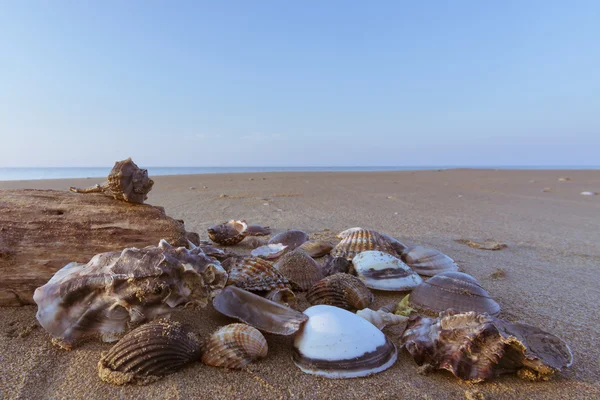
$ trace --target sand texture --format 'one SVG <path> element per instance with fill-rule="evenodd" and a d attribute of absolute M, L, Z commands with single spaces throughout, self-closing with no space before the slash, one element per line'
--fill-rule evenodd
<path fill-rule="evenodd" d="M 461 270 L 474 276 L 502 306 L 501 316 L 511 321 L 524 321 L 562 337 L 570 345 L 575 359 L 573 366 L 546 382 L 529 383 L 514 376 L 503 376 L 489 382 L 475 385 L 462 382 L 444 370 L 421 376 L 414 361 L 402 350 L 394 367 L 372 377 L 349 380 L 329 380 L 302 373 L 291 361 L 292 338 L 266 334 L 270 354 L 264 359 L 240 371 L 229 371 L 197 363 L 148 386 L 112 386 L 98 379 L 97 364 L 101 353 L 112 345 L 90 340 L 69 352 L 52 345 L 48 334 L 36 324 L 36 306 L 0 308 L 0 399 L 127 399 L 150 398 L 183 399 L 390 399 L 455 399 L 476 398 L 499 399 L 600 399 L 600 196 L 582 196 L 583 191 L 600 192 L 600 171 L 526 171 L 454 170 L 446 171 L 351 173 L 267 173 L 158 177 L 146 203 L 164 207 L 168 216 L 185 221 L 185 228 L 207 239 L 207 227 L 236 217 L 274 228 L 274 232 L 295 228 L 304 230 L 313 236 L 329 237 L 346 228 L 360 226 L 389 234 L 410 245 L 417 244 L 434 247 L 454 258 Z M 203 337 L 233 320 L 220 315 L 209 305 L 206 309 L 176 311 L 172 318 L 192 325 Z M 66 189 L 70 186 L 90 186 L 97 178 L 48 181 L 0 182 L 0 188 Z M 376 307 L 402 298 L 404 293 L 376 293 Z M 250 248 L 243 242 L 232 248 L 241 253 L 250 253 Z M 384 331 L 398 345 L 398 332 L 391 328 Z M 507 245 L 495 250 L 488 250 L 495 243 Z M 468 242 L 484 244 L 473 248 Z M 302 294 L 300 306 L 307 307 Z"/>

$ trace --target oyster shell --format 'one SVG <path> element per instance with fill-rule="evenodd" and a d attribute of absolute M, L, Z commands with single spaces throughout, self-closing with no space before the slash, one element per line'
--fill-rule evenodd
<path fill-rule="evenodd" d="M 38 306 L 36 317 L 42 327 L 48 331 L 59 345 L 68 348 L 85 335 L 99 333 L 104 341 L 114 341 L 127 330 L 155 317 L 170 313 L 173 308 L 191 303 L 204 307 L 208 302 L 225 284 L 227 276 L 219 262 L 205 256 L 200 249 L 188 250 L 183 247 L 175 248 L 163 240 L 156 246 L 149 246 L 142 249 L 128 248 L 120 252 L 109 252 L 96 255 L 86 264 L 70 263 L 57 272 L 46 285 L 35 289 L 34 300 Z"/>
<path fill-rule="evenodd" d="M 246 233 L 248 226 L 245 220 L 231 220 L 227 222 L 209 227 L 208 232 L 209 239 L 218 244 L 225 245 L 234 245 L 242 241 L 247 235 Z"/>
<path fill-rule="evenodd" d="M 420 246 L 416 246 L 407 249 L 402 255 L 402 260 L 412 268 L 416 272 L 421 275 L 428 276 L 433 276 L 440 273 L 447 272 L 458 271 L 458 267 L 452 258 L 451 258 L 437 250 Z"/>
<path fill-rule="evenodd" d="M 288 278 L 294 290 L 307 291 L 317 282 L 322 278 L 320 267 L 321 266 L 302 249 L 297 249 L 282 256 L 274 265 L 278 270 Z"/>
<path fill-rule="evenodd" d="M 197 337 L 185 326 L 178 322 L 166 320 L 156 320 L 132 330 L 126 335 L 106 353 L 103 353 L 98 364 L 98 374 L 103 381 L 117 385 L 123 385 L 127 383 L 146 384 L 153 382 L 163 376 L 174 372 L 189 362 L 200 357 L 201 349 L 201 344 Z"/>
<path fill-rule="evenodd" d="M 489 379 L 501 374 L 517 372 L 520 377 L 531 380 L 546 380 L 555 372 L 571 365 L 573 360 L 571 352 L 567 344 L 557 337 L 536 327 L 519 323 L 514 324 L 492 317 L 487 314 L 478 314 L 474 312 L 460 313 L 448 311 L 440 313 L 439 318 L 430 318 L 419 316 L 411 317 L 402 338 L 402 343 L 418 365 L 426 365 L 438 369 L 446 369 L 461 379 L 478 382 Z"/>
<path fill-rule="evenodd" d="M 360 316 L 374 325 L 380 330 L 387 326 L 400 324 L 408 321 L 408 317 L 397 315 L 382 309 L 375 311 L 367 308 L 356 311 L 356 315 Z"/>
<path fill-rule="evenodd" d="M 290 230 L 288 231 L 280 232 L 271 238 L 268 242 L 268 244 L 282 244 L 288 246 L 287 250 L 291 251 L 295 249 L 305 243 L 309 238 L 308 234 L 302 231 L 298 230 Z"/>
<path fill-rule="evenodd" d="M 387 239 L 376 231 L 362 229 L 353 231 L 347 234 L 341 242 L 337 244 L 330 254 L 334 257 L 344 257 L 349 260 L 351 260 L 358 254 L 364 251 L 372 250 L 376 250 L 395 255 L 397 254 L 393 247 Z"/>
<path fill-rule="evenodd" d="M 277 258 L 283 254 L 288 246 L 281 244 L 268 244 L 256 248 L 251 251 L 251 255 L 255 257 L 261 257 L 267 259 L 273 259 Z"/>
<path fill-rule="evenodd" d="M 229 317 L 238 319 L 245 323 L 262 331 L 282 335 L 290 335 L 295 333 L 308 318 L 307 316 L 299 312 L 234 286 L 228 286 L 219 293 L 213 300 L 213 305 L 216 310 Z"/>
<path fill-rule="evenodd" d="M 322 276 L 329 276 L 338 273 L 349 273 L 352 265 L 351 262 L 344 257 L 329 257 L 325 264 L 322 268 Z"/>
<path fill-rule="evenodd" d="M 411 290 L 423 281 L 421 277 L 400 260 L 390 254 L 379 251 L 364 251 L 354 257 L 352 261 L 353 267 L 358 277 L 364 282 L 367 287 L 380 290 L 395 291 L 402 291 Z"/>
<path fill-rule="evenodd" d="M 368 321 L 348 311 L 335 307 L 324 305 L 318 305 L 308 308 L 305 313 L 309 318 L 295 338 L 294 345 L 293 361 L 303 372 L 323 376 L 329 378 L 351 378 L 365 376 L 380 372 L 392 366 L 397 358 L 397 351 L 395 345 L 378 329 Z"/>
<path fill-rule="evenodd" d="M 133 162 L 131 158 L 116 162 L 109 174 L 106 182 L 102 184 L 87 188 L 78 188 L 70 187 L 69 190 L 78 193 L 103 193 L 118 200 L 141 204 L 147 199 L 147 195 L 152 188 L 154 183 L 148 176 L 148 171 L 145 169 L 141 169 Z"/>
<path fill-rule="evenodd" d="M 330 242 L 323 240 L 318 240 L 316 241 L 308 241 L 302 244 L 300 248 L 306 251 L 311 257 L 316 258 L 322 257 L 330 253 L 333 248 L 332 244 Z"/>
<path fill-rule="evenodd" d="M 294 293 L 291 289 L 287 288 L 277 288 L 268 292 L 265 296 L 265 298 L 272 301 L 287 307 L 296 308 L 297 304 L 297 299 Z"/>
<path fill-rule="evenodd" d="M 233 369 L 239 369 L 260 358 L 266 357 L 268 350 L 267 342 L 261 332 L 254 328 L 245 324 L 237 323 L 233 323 L 220 328 L 211 335 L 205 343 L 203 347 L 202 362 L 208 365 Z"/>
<path fill-rule="evenodd" d="M 338 273 L 325 278 L 317 282 L 308 292 L 306 297 L 311 305 L 325 304 L 346 309 L 360 309 L 367 308 L 374 300 L 374 296 L 361 280 L 351 275 L 343 273 Z"/>
<path fill-rule="evenodd" d="M 239 258 L 230 258 L 231 262 L 228 262 L 228 275 L 227 286 L 233 285 L 245 290 L 252 291 L 268 291 L 278 288 L 287 288 L 291 287 L 287 278 L 268 261 L 259 258 L 251 257 L 241 257 Z"/>
<path fill-rule="evenodd" d="M 467 274 L 459 272 L 446 272 L 434 276 L 423 282 L 412 291 L 408 299 L 408 303 L 411 308 L 415 309 L 418 313 L 430 316 L 435 316 L 448 309 L 453 309 L 459 312 L 475 311 L 481 313 L 485 312 L 493 316 L 499 314 L 500 310 L 499 304 L 490 297 L 488 293 L 479 283 L 476 279 Z"/>

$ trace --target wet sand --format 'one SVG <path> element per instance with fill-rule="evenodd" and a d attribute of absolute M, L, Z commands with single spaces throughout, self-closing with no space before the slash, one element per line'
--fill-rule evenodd
<path fill-rule="evenodd" d="M 69 398 L 103 399 L 107 398 L 230 399 L 339 399 L 362 398 L 387 399 L 464 399 L 480 394 L 489 399 L 545 398 L 550 399 L 600 399 L 600 196 L 582 196 L 583 191 L 600 192 L 600 171 L 528 171 L 452 170 L 444 171 L 345 173 L 262 173 L 157 177 L 147 203 L 163 206 L 169 216 L 185 220 L 187 230 L 199 232 L 205 240 L 207 226 L 236 217 L 271 226 L 276 232 L 296 227 L 313 234 L 331 235 L 353 226 L 369 227 L 394 236 L 408 244 L 420 244 L 437 248 L 455 259 L 461 270 L 474 276 L 502 306 L 502 317 L 512 321 L 525 321 L 562 337 L 570 345 L 575 358 L 574 366 L 546 382 L 528 383 L 512 375 L 475 385 L 462 382 L 444 370 L 421 376 L 414 361 L 402 350 L 394 367 L 372 377 L 349 380 L 331 380 L 304 374 L 291 361 L 292 338 L 266 335 L 269 346 L 267 358 L 240 371 L 228 371 L 196 363 L 151 385 L 116 387 L 99 380 L 96 367 L 100 354 L 111 346 L 91 340 L 68 352 L 53 346 L 47 333 L 35 323 L 36 307 L 0 308 L 0 398 L 15 399 Z M 203 336 L 232 320 L 218 314 L 210 305 L 206 309 L 177 311 L 172 318 L 191 324 Z M 97 179 L 0 182 L 0 188 L 66 189 L 70 186 L 90 186 L 101 181 Z M 492 251 L 469 247 L 462 240 L 482 241 L 489 238 L 508 246 L 500 250 Z M 404 295 L 376 292 L 377 306 L 399 299 Z M 392 329 L 386 332 L 398 345 L 398 333 Z M 242 243 L 233 249 L 244 254 L 250 250 Z"/>

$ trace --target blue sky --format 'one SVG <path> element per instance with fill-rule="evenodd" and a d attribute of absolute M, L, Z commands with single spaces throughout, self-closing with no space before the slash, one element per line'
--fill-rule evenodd
<path fill-rule="evenodd" d="M 600 1 L 373 1 L 132 1 L 0 1 L 0 167 L 47 166 L 110 166 L 117 160 L 131 156 L 140 165 L 153 166 L 534 165 L 599 165 L 600 156 Z"/>

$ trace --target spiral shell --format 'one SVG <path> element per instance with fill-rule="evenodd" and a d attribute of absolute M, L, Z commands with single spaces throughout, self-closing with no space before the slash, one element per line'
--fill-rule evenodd
<path fill-rule="evenodd" d="M 312 286 L 322 278 L 320 265 L 303 250 L 301 249 L 297 249 L 284 255 L 275 263 L 275 267 L 284 275 L 287 277 L 295 290 L 305 291 L 309 290 Z"/>
<path fill-rule="evenodd" d="M 347 234 L 337 246 L 329 253 L 334 257 L 344 257 L 349 260 L 351 260 L 358 254 L 364 251 L 372 250 L 376 250 L 388 253 L 395 256 L 397 253 L 389 241 L 382 235 L 375 231 L 362 229 L 353 231 Z"/>
<path fill-rule="evenodd" d="M 287 288 L 291 287 L 287 278 L 268 261 L 259 258 L 249 257 L 241 258 L 230 258 L 228 263 L 228 276 L 227 285 L 234 285 L 245 290 L 252 291 L 268 291 L 278 288 Z"/>
<path fill-rule="evenodd" d="M 268 346 L 265 338 L 257 329 L 242 323 L 234 323 L 225 326 L 219 329 L 210 336 L 203 347 L 202 362 L 208 365 L 235 369 L 239 369 L 260 358 L 266 357 L 268 350 Z"/>
<path fill-rule="evenodd" d="M 316 283 L 307 294 L 307 299 L 311 305 L 325 304 L 350 310 L 353 309 L 362 309 L 368 307 L 374 300 L 374 296 L 361 280 L 351 275 L 343 273 L 338 273 L 325 278 Z"/>
<path fill-rule="evenodd" d="M 408 317 L 397 315 L 394 314 L 381 309 L 376 311 L 366 308 L 356 312 L 357 315 L 365 319 L 370 322 L 374 325 L 380 330 L 387 326 L 403 323 L 408 321 Z"/>
<path fill-rule="evenodd" d="M 132 330 L 106 353 L 102 355 L 98 365 L 99 377 L 104 381 L 112 384 L 121 385 L 128 383 L 146 384 L 154 381 L 163 376 L 174 372 L 188 362 L 198 358 L 201 351 L 201 343 L 193 333 L 185 326 L 175 321 L 163 320 L 156 320 Z"/>
<path fill-rule="evenodd" d="M 428 276 L 433 276 L 440 273 L 447 272 L 458 271 L 458 267 L 453 259 L 435 249 L 428 248 L 421 246 L 417 246 L 406 249 L 402 255 L 402 260 L 412 268 L 416 272 L 421 275 Z"/>

